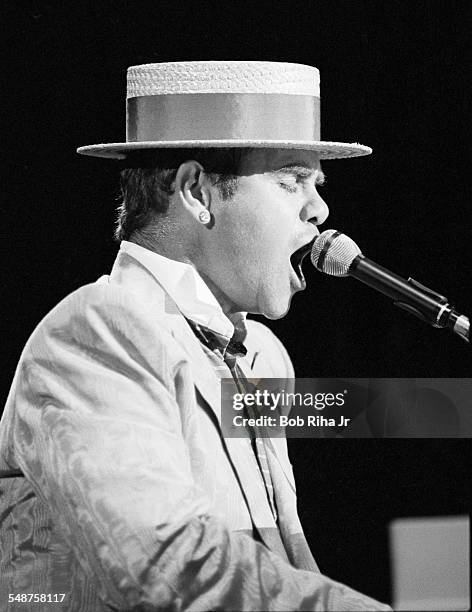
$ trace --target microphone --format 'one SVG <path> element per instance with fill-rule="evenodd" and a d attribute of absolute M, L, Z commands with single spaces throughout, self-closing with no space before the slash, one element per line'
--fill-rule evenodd
<path fill-rule="evenodd" d="M 343 277 L 352 276 L 376 290 L 386 295 L 394 300 L 394 304 L 433 326 L 439 328 L 448 328 L 469 343 L 470 337 L 470 323 L 467 317 L 458 313 L 445 297 L 433 291 L 411 278 L 406 280 L 394 273 L 365 257 L 356 243 L 349 237 L 335 230 L 331 229 L 325 231 L 314 240 L 311 253 L 311 260 L 316 269 L 330 275 Z"/>

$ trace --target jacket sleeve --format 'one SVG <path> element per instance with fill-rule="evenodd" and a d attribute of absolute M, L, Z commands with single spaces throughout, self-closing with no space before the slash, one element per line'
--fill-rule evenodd
<path fill-rule="evenodd" d="M 195 389 L 182 389 L 175 381 L 191 378 L 181 375 L 186 363 L 169 333 L 152 320 L 152 314 L 131 296 L 115 287 L 94 285 L 77 292 L 67 303 L 58 306 L 36 331 L 24 353 L 17 379 L 14 439 L 18 463 L 69 542 L 86 574 L 93 577 L 102 601 L 117 610 L 195 611 L 214 610 L 385 610 L 389 608 L 319 574 L 297 570 L 245 534 L 230 531 L 222 522 L 210 514 L 205 494 L 193 481 L 188 453 L 182 433 L 181 409 Z"/>

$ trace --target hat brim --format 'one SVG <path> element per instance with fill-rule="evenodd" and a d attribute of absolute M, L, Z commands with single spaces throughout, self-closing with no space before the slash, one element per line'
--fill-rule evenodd
<path fill-rule="evenodd" d="M 98 144 L 79 147 L 77 153 L 89 156 L 121 160 L 126 158 L 129 152 L 148 149 L 171 148 L 261 148 L 271 148 L 309 150 L 318 152 L 320 159 L 337 159 L 364 156 L 372 153 L 372 148 L 356 143 L 347 143 L 324 141 L 246 140 L 192 140 L 182 141 L 151 141 L 118 143 Z"/>

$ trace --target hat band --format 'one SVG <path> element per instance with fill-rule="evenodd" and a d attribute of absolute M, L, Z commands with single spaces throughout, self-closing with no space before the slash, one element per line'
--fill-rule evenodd
<path fill-rule="evenodd" d="M 320 98 L 308 95 L 243 93 L 198 93 L 196 94 L 171 94 L 134 97 L 127 100 L 127 142 L 189 140 L 285 140 L 320 141 Z"/>

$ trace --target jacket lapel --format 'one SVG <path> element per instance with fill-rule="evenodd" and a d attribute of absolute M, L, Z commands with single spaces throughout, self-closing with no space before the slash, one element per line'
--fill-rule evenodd
<path fill-rule="evenodd" d="M 224 437 L 223 442 L 235 471 L 248 507 L 253 522 L 262 540 L 268 548 L 272 549 L 274 542 L 271 532 L 277 528 L 267 501 L 266 492 L 262 480 L 255 479 L 253 468 L 248 460 L 248 456 L 252 457 L 253 452 L 249 438 L 238 438 Z M 174 322 L 173 331 L 174 336 L 188 354 L 194 376 L 194 385 L 217 417 L 221 436 L 223 436 L 221 425 L 221 377 L 215 372 L 195 335 L 182 315 L 179 322 Z M 230 373 L 224 365 L 222 371 L 223 377 L 231 377 Z"/>

